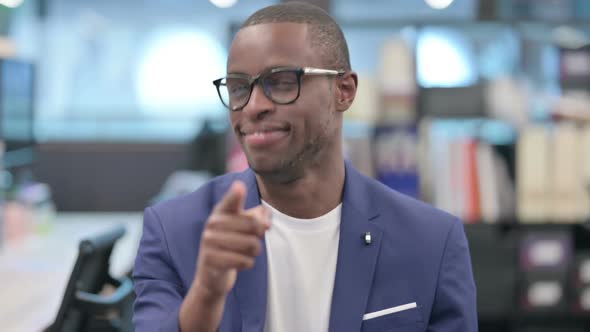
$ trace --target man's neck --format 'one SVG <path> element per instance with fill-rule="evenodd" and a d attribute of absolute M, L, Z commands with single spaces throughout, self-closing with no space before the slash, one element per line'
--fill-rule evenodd
<path fill-rule="evenodd" d="M 281 212 L 296 218 L 307 219 L 318 217 L 327 213 L 337 207 L 341 202 L 345 176 L 345 168 L 343 159 L 339 159 L 329 165 L 324 164 L 315 168 L 306 169 L 302 177 L 292 182 L 286 183 L 281 183 L 269 180 L 257 175 L 256 177 L 260 193 L 262 199 Z"/>

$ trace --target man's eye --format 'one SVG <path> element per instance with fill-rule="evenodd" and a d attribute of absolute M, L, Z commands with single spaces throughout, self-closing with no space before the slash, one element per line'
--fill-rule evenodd
<path fill-rule="evenodd" d="M 229 93 L 233 95 L 238 95 L 243 93 L 248 90 L 248 86 L 244 84 L 232 84 L 227 86 Z"/>
<path fill-rule="evenodd" d="M 297 85 L 297 81 L 288 79 L 280 79 L 278 80 L 269 80 L 267 83 L 270 87 L 278 89 L 290 89 Z"/>

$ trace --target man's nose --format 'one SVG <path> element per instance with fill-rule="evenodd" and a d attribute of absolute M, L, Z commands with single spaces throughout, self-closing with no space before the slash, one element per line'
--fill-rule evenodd
<path fill-rule="evenodd" d="M 259 117 L 273 110 L 275 106 L 274 102 L 267 97 L 264 92 L 260 84 L 255 84 L 252 89 L 252 93 L 248 102 L 244 107 L 242 111 L 249 116 L 255 117 Z"/>

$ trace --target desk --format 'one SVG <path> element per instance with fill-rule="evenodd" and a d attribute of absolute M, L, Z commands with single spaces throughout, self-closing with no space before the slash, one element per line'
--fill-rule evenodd
<path fill-rule="evenodd" d="M 42 235 L 30 235 L 20 243 L 5 247 L 0 250 L 0 320 L 3 332 L 39 332 L 53 322 L 58 310 L 72 269 L 78 255 L 78 245 L 81 239 L 101 233 L 120 223 L 126 226 L 127 231 L 123 238 L 118 241 L 113 250 L 111 262 L 111 272 L 114 277 L 119 277 L 131 271 L 141 235 L 142 217 L 141 213 L 59 213 L 50 231 Z"/>

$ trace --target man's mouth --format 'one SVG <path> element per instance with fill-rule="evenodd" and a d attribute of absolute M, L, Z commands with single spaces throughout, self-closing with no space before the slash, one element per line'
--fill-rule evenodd
<path fill-rule="evenodd" d="M 252 148 L 269 146 L 279 142 L 279 141 L 288 136 L 290 130 L 290 126 L 261 126 L 263 127 L 249 128 L 240 128 L 239 133 L 243 138 L 246 145 Z"/>

